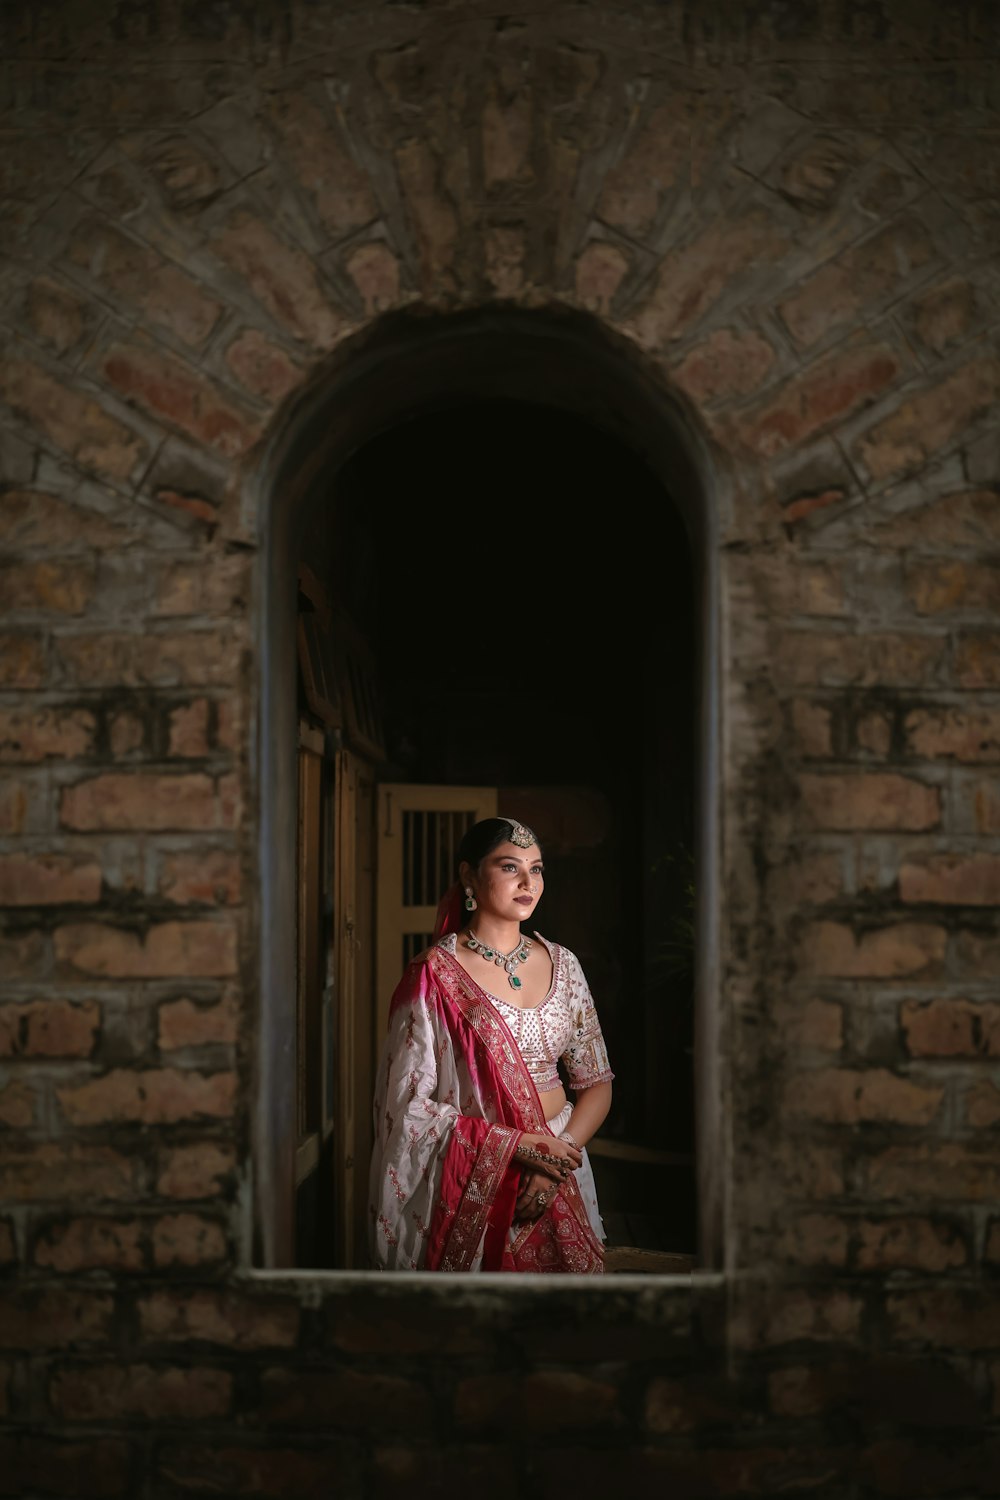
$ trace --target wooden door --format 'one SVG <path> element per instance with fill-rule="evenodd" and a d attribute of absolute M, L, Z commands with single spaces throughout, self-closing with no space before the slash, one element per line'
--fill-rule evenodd
<path fill-rule="evenodd" d="M 384 784 L 378 789 L 376 962 L 377 1038 L 379 1047 L 386 1030 L 390 997 L 408 961 L 430 943 L 440 896 L 455 877 L 455 862 L 461 838 L 470 826 L 481 819 L 496 816 L 497 788 Z"/>

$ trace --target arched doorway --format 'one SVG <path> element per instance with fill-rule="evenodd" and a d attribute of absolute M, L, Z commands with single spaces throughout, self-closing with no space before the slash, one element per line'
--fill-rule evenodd
<path fill-rule="evenodd" d="M 599 1001 L 617 1073 L 616 1104 L 595 1163 L 611 1238 L 693 1251 L 712 1264 L 716 1236 L 705 1210 L 715 1193 L 714 1028 L 705 996 L 715 987 L 709 964 L 714 840 L 711 792 L 713 601 L 704 459 L 676 408 L 590 318 L 494 311 L 452 318 L 398 317 L 388 320 L 291 418 L 274 465 L 265 617 L 262 760 L 263 1034 L 256 1148 L 258 1256 L 265 1264 L 346 1264 L 330 1250 L 337 1236 L 283 1187 L 303 1134 L 294 1058 L 327 1045 L 318 1023 L 309 1038 L 288 1011 L 296 965 L 294 888 L 302 854 L 294 839 L 298 701 L 294 684 L 295 580 L 304 564 L 353 641 L 383 707 L 375 743 L 353 745 L 350 727 L 333 730 L 333 743 L 348 746 L 330 785 L 351 765 L 369 787 L 346 816 L 369 820 L 379 781 L 493 786 L 502 802 L 549 834 L 550 895 L 538 924 L 579 952 Z M 351 979 L 363 1032 L 352 1031 L 354 1202 L 364 1198 L 366 1090 L 377 1037 L 363 1034 L 373 1012 L 372 891 L 362 874 L 352 888 L 351 938 L 361 954 Z M 686 929 L 692 865 L 698 869 L 700 963 L 697 1001 Z M 496 670 L 488 683 L 469 676 L 467 641 L 474 639 Z M 692 1049 L 698 1056 L 698 1130 L 693 1129 Z M 349 857 L 373 862 L 362 827 Z M 327 940 L 345 946 L 334 916 Z M 497 734 L 498 703 L 510 729 Z M 321 1175 L 339 1170 L 319 1157 Z"/>

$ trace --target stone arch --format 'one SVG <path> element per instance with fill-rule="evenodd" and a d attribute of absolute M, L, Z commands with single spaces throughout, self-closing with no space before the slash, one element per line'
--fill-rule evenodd
<path fill-rule="evenodd" d="M 285 1191 L 293 1142 L 294 1029 L 288 1008 L 294 964 L 295 821 L 293 747 L 296 710 L 294 676 L 282 665 L 294 659 L 296 537 L 317 486 L 369 439 L 401 421 L 450 406 L 460 397 L 515 399 L 580 415 L 641 456 L 685 519 L 695 569 L 700 641 L 698 830 L 699 900 L 698 972 L 695 1021 L 699 1256 L 706 1267 L 720 1264 L 722 1251 L 722 1132 L 719 1108 L 718 890 L 719 591 L 716 538 L 719 466 L 696 420 L 646 359 L 616 331 L 594 315 L 555 304 L 542 310 L 494 304 L 449 315 L 414 308 L 386 315 L 349 343 L 275 421 L 251 486 L 261 537 L 258 621 L 259 759 L 259 964 L 258 1091 L 255 1114 L 255 1255 L 266 1268 L 288 1263 L 291 1218 Z"/>

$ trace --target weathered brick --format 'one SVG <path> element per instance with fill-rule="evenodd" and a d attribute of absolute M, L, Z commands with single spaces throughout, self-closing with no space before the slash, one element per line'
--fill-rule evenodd
<path fill-rule="evenodd" d="M 488 192 L 512 183 L 526 184 L 535 180 L 532 157 L 534 102 L 531 92 L 512 70 L 501 70 L 501 77 L 490 81 L 481 109 L 481 131 L 484 182 Z"/>
<path fill-rule="evenodd" d="M 796 1365 L 772 1371 L 767 1377 L 768 1403 L 771 1411 L 780 1417 L 802 1418 L 814 1416 L 823 1411 L 828 1404 L 827 1366 Z"/>
<path fill-rule="evenodd" d="M 220 185 L 219 171 L 210 159 L 190 138 L 175 134 L 144 149 L 144 161 L 171 208 L 178 214 L 184 214 L 198 209 L 217 195 Z M 118 200 L 122 190 L 116 178 L 113 206 L 120 212 L 123 206 Z"/>
<path fill-rule="evenodd" d="M 900 1019 L 908 1050 L 913 1056 L 934 1057 L 1000 1057 L 1000 1004 L 980 1003 L 950 996 L 945 999 L 929 1001 L 907 1001 L 900 1007 Z"/>
<path fill-rule="evenodd" d="M 966 978 L 980 982 L 984 979 L 993 979 L 1000 975 L 1000 933 L 991 930 L 979 931 L 973 928 L 961 930 L 956 934 L 955 953 L 957 972 Z"/>
<path fill-rule="evenodd" d="M 870 711 L 859 718 L 855 726 L 856 741 L 859 748 L 873 756 L 882 758 L 889 754 L 892 743 L 892 722 L 886 715 L 877 711 Z"/>
<path fill-rule="evenodd" d="M 955 682 L 962 688 L 987 689 L 1000 687 L 1000 632 L 985 630 L 965 630 L 960 633 L 955 644 L 953 664 Z"/>
<path fill-rule="evenodd" d="M 143 1270 L 145 1263 L 143 1244 L 143 1224 L 141 1220 L 92 1215 L 46 1225 L 36 1238 L 33 1255 L 36 1266 L 63 1272 L 85 1271 L 101 1269 L 129 1272 Z"/>
<path fill-rule="evenodd" d="M 826 758 L 832 755 L 832 715 L 830 709 L 822 704 L 797 699 L 792 704 L 792 724 L 796 742 L 803 755 L 809 758 Z"/>
<path fill-rule="evenodd" d="M 455 284 L 453 260 L 458 233 L 457 217 L 451 202 L 442 192 L 439 179 L 440 165 L 425 141 L 412 137 L 395 151 L 396 168 L 419 258 L 421 285 L 428 289 L 436 284 L 446 291 L 451 291 Z"/>
<path fill-rule="evenodd" d="M 834 424 L 842 422 L 868 405 L 895 383 L 901 372 L 899 359 L 892 347 L 863 339 L 841 347 L 801 372 L 797 379 L 784 385 L 777 394 L 742 417 L 739 428 L 742 442 L 760 457 L 769 457 L 800 445 Z"/>
<path fill-rule="evenodd" d="M 370 315 L 395 307 L 400 299 L 400 266 L 398 258 L 384 241 L 377 240 L 356 247 L 346 256 L 345 267 L 361 298 L 366 312 Z M 504 291 L 502 286 L 496 286 L 497 295 L 512 295 L 514 288 Z M 489 251 L 487 251 L 487 270 L 489 275 Z"/>
<path fill-rule="evenodd" d="M 134 714 L 127 711 L 113 715 L 109 725 L 109 741 L 114 758 L 124 758 L 141 749 L 145 738 L 145 727 L 142 719 Z"/>
<path fill-rule="evenodd" d="M 223 1228 L 217 1220 L 190 1213 L 178 1213 L 160 1217 L 154 1223 L 152 1229 L 152 1249 L 154 1265 L 162 1268 L 181 1267 L 188 1268 L 216 1264 L 226 1259 L 229 1252 L 229 1245 Z"/>
<path fill-rule="evenodd" d="M 899 1500 L 934 1500 L 942 1494 L 981 1494 L 994 1484 L 994 1477 L 1000 1465 L 1000 1444 L 993 1435 L 982 1438 L 978 1437 L 958 1446 L 932 1447 L 898 1438 L 872 1443 L 859 1456 L 858 1469 L 870 1493 Z"/>
<path fill-rule="evenodd" d="M 113 687 L 178 686 L 197 687 L 234 684 L 238 679 L 239 646 L 237 640 L 226 632 L 193 631 L 179 634 L 86 634 L 58 638 L 56 652 L 67 680 L 82 687 Z"/>
<path fill-rule="evenodd" d="M 608 313 L 615 295 L 629 269 L 629 261 L 621 249 L 609 243 L 596 241 L 590 243 L 578 258 L 575 269 L 575 297 L 584 307 L 604 314 Z"/>
<path fill-rule="evenodd" d="M 218 701 L 216 705 L 216 741 L 218 748 L 235 754 L 241 750 L 244 730 L 243 704 L 241 698 L 234 694 Z"/>
<path fill-rule="evenodd" d="M 395 1445 L 391 1434 L 386 1434 L 374 1451 L 371 1464 L 370 1494 L 373 1500 L 388 1500 L 402 1490 L 415 1495 L 423 1487 L 429 1496 L 450 1493 L 465 1486 L 481 1495 L 506 1495 L 518 1488 L 517 1468 L 512 1450 L 507 1443 L 430 1449 L 413 1441 L 408 1449 Z M 539 1481 L 549 1491 L 553 1486 L 551 1476 L 543 1473 Z M 565 1472 L 566 1460 L 561 1450 L 556 1449 L 560 1460 L 557 1466 L 560 1472 Z"/>
<path fill-rule="evenodd" d="M 909 1342 L 961 1349 L 991 1348 L 1000 1345 L 1000 1300 L 983 1296 L 975 1290 L 942 1286 L 909 1289 L 890 1294 L 885 1301 L 891 1335 L 899 1342 Z"/>
<path fill-rule="evenodd" d="M 656 222 L 664 197 L 675 187 L 689 188 L 701 182 L 717 141 L 729 122 L 731 107 L 728 101 L 718 100 L 711 108 L 703 94 L 672 88 L 668 99 L 656 105 L 628 143 L 624 155 L 604 176 L 599 212 L 602 218 L 642 239 Z"/>
<path fill-rule="evenodd" d="M 156 1291 L 138 1302 L 140 1336 L 148 1343 L 209 1343 L 237 1349 L 286 1348 L 295 1346 L 298 1334 L 300 1315 L 298 1304 L 290 1298 L 243 1295 L 234 1291 L 195 1290 Z"/>
<path fill-rule="evenodd" d="M 857 774 L 853 775 L 803 775 L 799 781 L 803 810 L 812 827 L 835 830 L 896 830 L 921 831 L 936 827 L 940 821 L 940 794 L 937 788 L 904 776 L 892 774 Z"/>
<path fill-rule="evenodd" d="M 79 1288 L 32 1287 L 21 1285 L 0 1293 L 0 1344 L 7 1349 L 43 1350 L 106 1342 L 111 1332 L 114 1315 L 114 1298 L 106 1292 L 85 1291 Z"/>
<path fill-rule="evenodd" d="M 904 569 L 904 580 L 908 596 L 920 613 L 934 615 L 957 612 L 991 612 L 1000 607 L 1000 564 L 952 558 L 922 559 L 909 562 Z"/>
<path fill-rule="evenodd" d="M 1000 779 L 982 779 L 975 782 L 971 790 L 973 813 L 976 831 L 985 834 L 1000 834 Z"/>
<path fill-rule="evenodd" d="M 207 293 L 197 282 L 151 248 L 127 236 L 111 224 L 89 217 L 76 226 L 67 249 L 68 259 L 124 303 L 132 307 L 154 325 L 164 328 L 192 347 L 199 348 L 207 341 L 222 311 L 221 304 Z"/>
<path fill-rule="evenodd" d="M 275 407 L 305 379 L 302 367 L 293 361 L 282 347 L 254 329 L 246 329 L 226 348 L 225 359 L 227 367 L 240 384 L 255 397 Z"/>
<path fill-rule="evenodd" d="M 247 560 L 242 554 L 214 557 L 210 563 L 180 561 L 165 571 L 156 596 L 155 613 L 161 616 L 187 616 L 203 614 L 215 615 L 229 619 L 245 610 L 249 595 L 250 571 Z"/>
<path fill-rule="evenodd" d="M 903 1269 L 936 1273 L 962 1266 L 967 1262 L 967 1250 L 961 1234 L 950 1224 L 914 1216 L 901 1216 L 893 1218 L 859 1221 L 855 1227 L 857 1239 L 855 1262 L 859 1269 L 875 1271 Z"/>
<path fill-rule="evenodd" d="M 29 817 L 29 810 L 37 806 L 39 792 L 30 782 L 13 780 L 8 777 L 0 785 L 0 836 L 18 835 L 23 832 Z"/>
<path fill-rule="evenodd" d="M 89 1365 L 75 1364 L 56 1369 L 49 1382 L 49 1400 L 58 1417 L 71 1421 L 97 1422 L 122 1419 L 157 1421 L 171 1420 L 202 1421 L 226 1416 L 232 1407 L 232 1376 L 223 1369 L 104 1363 Z"/>
<path fill-rule="evenodd" d="M 46 942 L 42 932 L 35 930 L 24 932 L 0 932 L 0 972 L 6 980 L 23 979 L 39 979 L 46 968 Z"/>
<path fill-rule="evenodd" d="M 50 757 L 72 759 L 88 755 L 92 752 L 96 731 L 96 721 L 92 712 L 81 709 L 11 709 L 0 707 L 0 763 L 36 763 Z"/>
<path fill-rule="evenodd" d="M 958 547 L 987 547 L 1000 543 L 1000 494 L 990 489 L 954 491 L 900 513 L 882 517 L 873 517 L 872 535 L 880 546 L 951 550 Z"/>
<path fill-rule="evenodd" d="M 66 1119 L 73 1125 L 85 1126 L 122 1121 L 139 1122 L 145 1124 L 167 1124 L 190 1120 L 228 1118 L 232 1112 L 235 1095 L 235 1074 L 226 1071 L 207 1074 L 176 1069 L 150 1069 L 138 1071 L 116 1069 L 82 1084 L 56 1086 L 55 1093 Z"/>
<path fill-rule="evenodd" d="M 984 311 L 976 289 L 971 283 L 960 279 L 953 279 L 939 286 L 935 286 L 914 300 L 909 322 L 921 343 L 936 354 L 943 354 L 951 347 L 961 342 L 978 327 Z"/>
<path fill-rule="evenodd" d="M 964 1102 L 964 1117 L 968 1125 L 974 1129 L 990 1129 L 996 1127 L 1000 1120 L 1000 1089 L 987 1080 L 981 1080 L 967 1087 Z"/>
<path fill-rule="evenodd" d="M 298 1500 L 330 1500 L 330 1496 L 354 1490 L 359 1463 L 353 1443 L 347 1437 L 304 1450 L 298 1447 L 240 1446 L 217 1440 L 201 1445 L 174 1441 L 163 1452 L 158 1467 L 165 1481 L 182 1493 L 252 1495 L 263 1500 L 284 1500 L 291 1494 Z"/>
<path fill-rule="evenodd" d="M 93 1049 L 100 1026 L 100 1007 L 95 1001 L 78 1002 L 54 999 L 0 1005 L 0 1057 L 87 1057 Z"/>
<path fill-rule="evenodd" d="M 778 311 L 797 346 L 808 347 L 834 329 L 854 324 L 861 310 L 894 294 L 913 274 L 931 260 L 934 252 L 924 227 L 914 220 L 905 218 L 882 229 L 828 262 L 779 304 Z"/>
<path fill-rule="evenodd" d="M 37 277 L 25 288 L 22 306 L 24 319 L 38 340 L 59 356 L 68 354 L 78 346 L 95 320 L 93 310 L 89 309 L 86 302 L 63 283 L 46 275 Z"/>
<path fill-rule="evenodd" d="M 208 850 L 201 853 L 195 852 L 163 856 L 157 890 L 165 899 L 178 905 L 231 905 L 238 902 L 240 894 L 240 864 L 238 855 L 218 850 Z"/>
<path fill-rule="evenodd" d="M 235 995 L 229 993 L 218 1003 L 199 1004 L 185 998 L 167 1002 L 160 1006 L 158 1013 L 158 1044 L 161 1051 L 169 1051 L 188 1047 L 218 1044 L 233 1044 L 237 1037 L 238 1012 Z"/>
<path fill-rule="evenodd" d="M 110 773 L 90 778 L 63 789 L 60 801 L 60 820 L 64 826 L 76 830 L 197 830 L 219 825 L 216 781 L 204 774 L 168 775 L 136 773 Z"/>
<path fill-rule="evenodd" d="M 318 1424 L 368 1432 L 392 1431 L 417 1432 L 429 1430 L 433 1421 L 433 1404 L 430 1391 L 419 1382 L 398 1376 L 345 1368 L 334 1371 L 310 1371 L 279 1368 L 264 1371 L 261 1376 L 259 1420 L 266 1425 L 308 1427 Z"/>
<path fill-rule="evenodd" d="M 827 1291 L 793 1288 L 776 1288 L 764 1296 L 759 1296 L 753 1309 L 747 1306 L 735 1311 L 732 1329 L 734 1347 L 741 1348 L 760 1346 L 771 1347 L 800 1342 L 829 1343 L 854 1342 L 858 1335 L 863 1307 L 861 1299 L 841 1290 Z"/>
<path fill-rule="evenodd" d="M 31 1084 L 19 1080 L 0 1087 L 0 1126 L 12 1129 L 29 1129 L 37 1123 L 38 1103 L 38 1094 Z"/>
<path fill-rule="evenodd" d="M 770 874 L 769 885 L 774 900 L 779 901 L 783 909 L 792 909 L 804 905 L 820 905 L 835 899 L 844 894 L 843 860 L 840 853 L 822 852 L 811 854 L 804 854 L 785 860 Z"/>
<path fill-rule="evenodd" d="M 917 469 L 948 448 L 974 421 L 992 412 L 1000 395 L 1000 360 L 978 357 L 936 384 L 900 404 L 892 414 L 875 424 L 855 445 L 856 456 L 877 481 Z"/>
<path fill-rule="evenodd" d="M 847 978 L 901 978 L 925 973 L 930 976 L 939 970 L 944 960 L 947 936 L 944 929 L 933 924 L 903 923 L 856 933 L 849 926 L 827 921 L 811 924 L 800 945 L 799 962 L 806 973 Z"/>
<path fill-rule="evenodd" d="M 673 380 L 699 406 L 712 401 L 749 395 L 763 386 L 775 363 L 776 356 L 773 347 L 758 333 L 724 328 L 713 333 L 687 353 L 682 362 L 671 371 Z"/>
<path fill-rule="evenodd" d="M 797 686 L 808 687 L 846 686 L 875 687 L 920 687 L 936 683 L 942 674 L 947 657 L 948 642 L 944 636 L 859 634 L 830 634 L 817 631 L 789 631 L 781 637 L 775 663 L 776 674 Z"/>
<path fill-rule="evenodd" d="M 208 1140 L 194 1144 L 164 1149 L 160 1154 L 156 1190 L 159 1195 L 170 1198 L 188 1200 L 214 1198 L 228 1190 L 229 1180 L 236 1168 L 235 1152 L 231 1146 Z"/>
<path fill-rule="evenodd" d="M 51 1200 L 66 1203 L 124 1199 L 133 1197 L 141 1164 L 138 1159 L 105 1146 L 49 1142 L 26 1144 L 0 1142 L 0 1196 L 11 1201 L 36 1201 Z"/>
<path fill-rule="evenodd" d="M 305 343 L 319 349 L 332 349 L 348 330 L 347 321 L 331 302 L 320 284 L 314 264 L 304 253 L 280 240 L 268 225 L 245 210 L 237 210 L 213 239 L 214 252 L 246 282 L 252 294 L 279 324 Z"/>
<path fill-rule="evenodd" d="M 949 758 L 968 763 L 1000 762 L 1000 709 L 983 708 L 973 709 L 943 707 L 914 709 L 907 714 L 904 723 L 908 749 L 911 754 L 929 759 Z"/>
<path fill-rule="evenodd" d="M 39 637 L 28 632 L 0 632 L 0 687 L 12 689 L 36 689 L 46 685 L 48 670 L 44 645 Z"/>
<path fill-rule="evenodd" d="M 742 276 L 779 255 L 787 244 L 786 231 L 765 211 L 755 207 L 738 219 L 712 224 L 684 247 L 667 255 L 662 262 L 652 293 L 632 323 L 632 332 L 643 346 L 656 348 L 675 340 L 694 329 L 717 302 Z"/>
<path fill-rule="evenodd" d="M 28 906 L 73 903 L 93 903 L 101 898 L 101 871 L 99 865 L 87 856 L 66 856 L 54 854 L 0 854 L 0 906 Z"/>
<path fill-rule="evenodd" d="M 796 1049 L 836 1052 L 842 1047 L 844 1038 L 843 1008 L 835 1002 L 814 998 L 798 1004 L 782 1005 L 776 1014 L 782 1037 L 789 1046 Z"/>
<path fill-rule="evenodd" d="M 210 752 L 208 739 L 210 707 L 207 699 L 201 698 L 179 706 L 170 712 L 168 720 L 168 754 L 180 758 L 202 758 Z"/>
<path fill-rule="evenodd" d="M 847 1262 L 850 1225 L 848 1221 L 833 1214 L 808 1213 L 795 1216 L 787 1223 L 775 1246 L 776 1257 L 799 1265 L 844 1267 Z"/>
<path fill-rule="evenodd" d="M 19 1498 L 35 1494 L 67 1500 L 130 1500 L 134 1492 L 131 1474 L 132 1467 L 129 1441 L 122 1437 L 101 1437 L 75 1441 L 51 1432 L 41 1435 L 24 1432 L 5 1434 L 0 1440 L 0 1494 Z"/>
<path fill-rule="evenodd" d="M 119 526 L 102 514 L 43 491 L 24 489 L 9 489 L 0 494 L 0 543 L 11 550 L 25 548 L 51 548 L 53 539 L 58 537 L 60 549 L 76 551 L 80 548 L 112 548 L 123 545 L 130 535 L 127 526 Z"/>
<path fill-rule="evenodd" d="M 379 206 L 374 196 L 370 176 L 357 165 L 341 143 L 335 121 L 300 91 L 290 91 L 270 96 L 269 111 L 281 137 L 283 151 L 295 177 L 307 193 L 323 226 L 333 238 L 338 239 L 379 217 Z"/>
<path fill-rule="evenodd" d="M 233 926 L 220 922 L 196 921 L 153 924 L 142 933 L 98 923 L 70 924 L 57 929 L 54 938 L 55 960 L 65 970 L 114 979 L 192 977 L 226 977 L 236 973 L 236 934 Z"/>
<path fill-rule="evenodd" d="M 644 1399 L 644 1427 L 654 1433 L 686 1433 L 703 1428 L 724 1427 L 740 1420 L 737 1391 L 734 1385 L 714 1375 L 691 1374 L 686 1372 L 682 1378 L 656 1376 L 649 1382 Z"/>
<path fill-rule="evenodd" d="M 868 1167 L 868 1181 L 871 1192 L 881 1198 L 929 1200 L 942 1202 L 993 1202 L 1000 1196 L 1000 1161 L 993 1146 L 986 1149 L 954 1143 L 891 1147 L 873 1156 Z"/>
<path fill-rule="evenodd" d="M 528 1372 L 521 1383 L 522 1421 L 527 1431 L 582 1428 L 590 1430 L 612 1429 L 622 1424 L 622 1413 L 619 1408 L 617 1387 L 610 1381 L 598 1379 L 571 1371 L 549 1371 Z"/>
<path fill-rule="evenodd" d="M 938 1116 L 944 1095 L 943 1087 L 918 1083 L 883 1069 L 856 1070 L 831 1068 L 806 1072 L 791 1080 L 786 1089 L 786 1106 L 792 1115 L 837 1124 L 855 1124 L 861 1122 L 881 1122 L 906 1125 L 928 1125 Z"/>
<path fill-rule="evenodd" d="M 1000 856 L 982 853 L 944 853 L 925 855 L 905 861 L 900 868 L 899 885 L 901 900 L 909 902 L 996 906 L 1000 901 Z"/>
<path fill-rule="evenodd" d="M 101 368 L 103 375 L 125 399 L 227 457 L 240 456 L 255 442 L 260 430 L 258 421 L 247 411 L 242 409 L 207 378 L 177 358 L 149 345 L 120 343 L 111 346 L 102 357 Z"/>
<path fill-rule="evenodd" d="M 466 1375 L 456 1383 L 454 1394 L 454 1419 L 459 1427 L 471 1431 L 488 1431 L 503 1428 L 503 1411 L 520 1410 L 518 1377 L 511 1372 Z"/>
<path fill-rule="evenodd" d="M 0 594 L 8 610 L 14 612 L 37 612 L 54 615 L 78 615 L 84 612 L 92 597 L 95 584 L 95 566 L 90 561 L 21 561 L 0 566 Z"/>
<path fill-rule="evenodd" d="M 8 356 L 0 366 L 0 397 L 49 441 L 85 469 L 116 482 L 127 482 L 148 457 L 148 447 L 145 441 L 116 418 L 109 416 L 97 402 L 69 385 L 63 384 L 46 371 L 24 359 Z"/>
<path fill-rule="evenodd" d="M 783 1136 L 769 1150 L 769 1166 L 776 1182 L 780 1183 L 787 1195 L 814 1203 L 821 1203 L 840 1196 L 844 1191 L 845 1182 L 843 1152 L 837 1148 Z"/>

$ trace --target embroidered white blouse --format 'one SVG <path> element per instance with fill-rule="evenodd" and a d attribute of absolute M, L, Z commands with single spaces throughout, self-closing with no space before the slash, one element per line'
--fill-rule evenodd
<path fill-rule="evenodd" d="M 553 974 L 549 990 L 537 1007 L 518 1007 L 487 990 L 482 980 L 476 980 L 512 1033 L 534 1083 L 540 1093 L 561 1085 L 556 1062 L 563 1060 L 569 1084 L 574 1092 L 614 1079 L 595 1006 L 580 963 L 573 952 L 534 933 L 535 938 L 544 945 L 552 960 Z M 458 934 L 452 933 L 439 940 L 439 945 L 454 956 Z M 483 981 L 495 971 L 484 963 Z"/>

